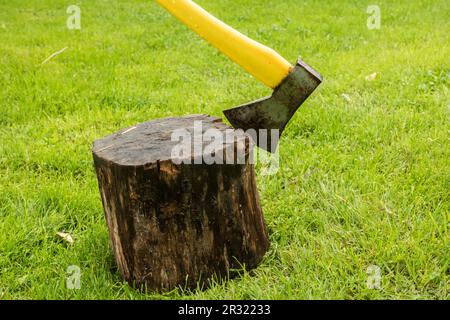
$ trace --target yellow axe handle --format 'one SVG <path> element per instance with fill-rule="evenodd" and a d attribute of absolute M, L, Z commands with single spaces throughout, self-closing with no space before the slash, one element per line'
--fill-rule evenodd
<path fill-rule="evenodd" d="M 241 66 L 256 78 L 269 87 L 273 88 L 277 87 L 280 83 L 288 74 L 293 67 L 289 62 L 272 49 L 265 46 L 247 37 L 213 16 L 192 1 L 188 0 L 155 0 L 174 16 L 230 58 Z"/>

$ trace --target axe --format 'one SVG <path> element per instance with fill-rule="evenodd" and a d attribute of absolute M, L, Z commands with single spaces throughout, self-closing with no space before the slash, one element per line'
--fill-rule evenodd
<path fill-rule="evenodd" d="M 191 0 L 155 0 L 174 16 L 215 47 L 258 79 L 273 90 L 272 95 L 231 109 L 225 110 L 224 114 L 234 128 L 246 131 L 250 129 L 258 131 L 262 129 L 270 130 L 275 129 L 279 130 L 278 134 L 280 135 L 291 118 L 298 108 L 303 103 L 322 81 L 321 75 L 306 63 L 299 59 L 294 67 L 275 51 L 247 37 L 213 16 Z M 271 141 L 255 141 L 258 146 L 271 152 L 275 152 L 278 140 L 273 147 Z"/>

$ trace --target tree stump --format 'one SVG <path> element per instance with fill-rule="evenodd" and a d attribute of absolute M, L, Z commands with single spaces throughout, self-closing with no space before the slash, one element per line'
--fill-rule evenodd
<path fill-rule="evenodd" d="M 94 142 L 93 155 L 104 211 L 117 264 L 122 277 L 132 285 L 151 291 L 164 291 L 179 287 L 194 289 L 198 286 L 207 286 L 212 278 L 218 280 L 227 279 L 233 269 L 241 269 L 244 264 L 247 270 L 256 267 L 269 247 L 268 237 L 260 206 L 253 165 L 250 156 L 253 146 L 250 138 L 242 132 L 232 130 L 219 119 L 203 115 L 161 119 L 136 125 Z M 216 144 L 212 155 L 223 154 L 225 158 L 244 152 L 246 158 L 240 163 L 206 163 L 204 156 L 208 142 L 202 141 L 202 134 L 209 129 L 213 129 L 224 137 L 231 131 L 235 136 L 235 140 Z M 172 135 L 176 130 L 191 134 L 190 141 L 193 145 L 191 155 L 187 152 L 174 156 L 174 148 L 180 145 L 180 140 L 173 141 Z M 199 120 L 203 126 L 199 135 L 194 133 Z"/>

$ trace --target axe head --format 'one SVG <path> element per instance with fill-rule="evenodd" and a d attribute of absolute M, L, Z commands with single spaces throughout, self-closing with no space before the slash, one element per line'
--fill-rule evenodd
<path fill-rule="evenodd" d="M 259 147 L 271 152 L 275 152 L 278 144 L 278 139 L 289 121 L 299 107 L 319 85 L 322 81 L 321 75 L 308 65 L 299 59 L 296 65 L 279 85 L 274 90 L 271 96 L 230 109 L 223 111 L 226 117 L 234 128 L 238 129 L 242 129 L 248 133 Z M 271 131 L 274 129 L 279 131 Z"/>

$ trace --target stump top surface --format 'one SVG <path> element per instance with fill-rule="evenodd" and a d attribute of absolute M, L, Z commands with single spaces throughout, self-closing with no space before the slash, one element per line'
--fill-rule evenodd
<path fill-rule="evenodd" d="M 225 138 L 225 131 L 233 130 L 219 118 L 206 115 L 189 115 L 189 116 L 165 118 L 138 124 L 121 130 L 113 134 L 94 141 L 93 149 L 93 153 L 97 156 L 105 160 L 121 165 L 143 165 L 172 159 L 172 150 L 181 141 L 172 139 L 172 133 L 177 130 L 183 129 L 198 140 L 198 136 L 194 134 L 194 123 L 201 120 L 201 127 L 203 132 L 211 128 L 218 129 Z M 248 137 L 243 131 L 233 131 L 237 141 L 244 139 L 248 139 Z M 203 149 L 194 151 L 191 156 L 194 157 L 201 155 Z M 223 148 L 229 143 L 224 137 Z"/>

